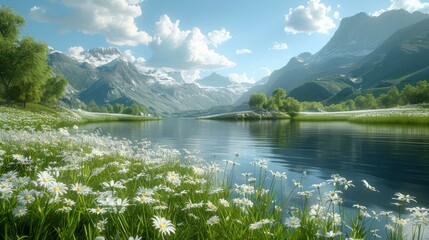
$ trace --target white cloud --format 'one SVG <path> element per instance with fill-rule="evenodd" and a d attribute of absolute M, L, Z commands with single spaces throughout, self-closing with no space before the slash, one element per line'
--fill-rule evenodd
<path fill-rule="evenodd" d="M 251 50 L 247 49 L 237 49 L 236 52 L 237 55 L 247 54 L 251 54 L 253 52 Z"/>
<path fill-rule="evenodd" d="M 231 39 L 231 35 L 229 31 L 225 31 L 227 30 L 223 28 L 220 30 L 215 30 L 211 32 L 208 33 L 208 38 L 211 44 L 212 44 L 216 47 L 217 47 L 224 42 L 229 41 L 227 40 Z"/>
<path fill-rule="evenodd" d="M 135 62 L 136 58 L 133 54 L 131 50 L 127 49 L 128 50 L 125 50 L 122 54 L 126 61 L 127 59 L 127 61 L 132 63 Z"/>
<path fill-rule="evenodd" d="M 288 45 L 285 43 L 276 43 L 278 42 L 274 43 L 272 47 L 269 49 L 276 50 L 284 50 L 288 49 Z"/>
<path fill-rule="evenodd" d="M 227 76 L 232 80 L 232 81 L 240 83 L 249 82 L 249 83 L 253 83 L 256 81 L 251 77 L 246 74 L 248 73 L 241 73 L 243 74 L 236 73 L 232 73 Z"/>
<path fill-rule="evenodd" d="M 199 79 L 201 78 L 200 75 L 201 70 L 181 70 L 180 73 L 183 79 L 184 80 L 189 83 L 194 82 Z"/>
<path fill-rule="evenodd" d="M 250 75 L 244 72 L 245 73 L 230 73 L 228 76 L 232 81 L 240 83 L 254 83 L 271 74 L 271 70 L 269 68 L 265 67 L 261 67 L 261 68 L 254 72 L 250 74 Z"/>
<path fill-rule="evenodd" d="M 53 2 L 63 5 L 71 10 L 71 14 L 60 16 L 43 8 L 36 6 L 30 9 L 30 17 L 36 21 L 58 23 L 64 26 L 81 31 L 86 34 L 100 34 L 104 35 L 107 41 L 112 44 L 119 45 L 126 45 L 135 46 L 141 44 L 147 44 L 151 41 L 151 37 L 145 32 L 139 30 L 134 19 L 142 15 L 142 11 L 139 5 L 141 1 L 137 0 L 83 0 L 78 1 L 72 0 L 58 0 Z"/>
<path fill-rule="evenodd" d="M 74 47 L 70 47 L 68 51 L 69 55 L 70 55 L 78 60 L 83 60 L 85 56 L 82 53 L 84 52 L 84 48 L 80 46 L 72 46 Z"/>
<path fill-rule="evenodd" d="M 429 3 L 427 2 L 422 2 L 419 0 L 390 0 L 391 4 L 390 5 L 387 9 L 381 9 L 371 14 L 371 15 L 376 16 L 378 16 L 385 12 L 390 10 L 403 9 L 411 13 L 416 11 L 420 11 L 424 13 L 429 13 Z"/>
<path fill-rule="evenodd" d="M 340 19 L 340 13 L 337 11 L 335 11 L 333 15 L 334 18 L 336 19 Z"/>
<path fill-rule="evenodd" d="M 146 62 L 153 67 L 168 67 L 181 70 L 217 69 L 235 66 L 235 63 L 211 49 L 209 48 L 210 40 L 202 33 L 200 29 L 195 27 L 191 30 L 181 30 L 179 27 L 179 20 L 172 22 L 167 15 L 163 15 L 155 25 L 155 30 L 154 39 L 149 45 L 149 46 L 153 53 L 152 57 Z"/>
<path fill-rule="evenodd" d="M 328 15 L 331 10 L 331 6 L 327 7 L 319 0 L 309 0 L 307 6 L 300 5 L 294 9 L 290 9 L 289 12 L 285 17 L 285 26 L 284 31 L 295 34 L 298 33 L 310 33 L 310 34 L 315 32 L 320 33 L 327 33 L 336 26 L 332 18 Z"/>

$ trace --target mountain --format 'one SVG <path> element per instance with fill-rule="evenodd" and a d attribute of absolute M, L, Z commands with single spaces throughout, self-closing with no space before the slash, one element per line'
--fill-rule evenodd
<path fill-rule="evenodd" d="M 78 58 L 56 51 L 51 51 L 48 56 L 49 64 L 58 72 L 62 73 L 69 81 L 68 89 L 74 89 L 69 93 L 86 103 L 93 99 L 98 105 L 121 103 L 128 105 L 136 103 L 146 106 L 153 112 L 163 115 L 169 115 L 177 112 L 195 110 L 205 110 L 213 107 L 231 104 L 239 98 L 237 94 L 226 89 L 208 89 L 202 88 L 194 83 L 188 83 L 176 72 L 166 69 L 149 70 L 145 72 L 140 71 L 133 63 L 126 60 L 118 49 L 114 48 L 98 48 L 87 51 Z"/>
<path fill-rule="evenodd" d="M 395 33 L 373 52 L 363 59 L 360 66 L 355 70 L 350 73 L 362 79 L 361 87 L 365 89 L 375 87 L 383 81 L 389 81 L 393 83 L 400 83 L 393 81 L 405 76 L 408 78 L 415 74 L 420 75 L 425 72 L 427 77 L 429 76 L 428 72 L 429 68 L 429 17 L 417 23 L 399 30 Z"/>
<path fill-rule="evenodd" d="M 213 72 L 213 73 L 206 77 L 198 80 L 195 82 L 201 87 L 207 89 L 227 89 L 237 94 L 237 95 L 241 95 L 242 94 L 251 88 L 254 84 L 255 83 L 245 82 L 239 82 L 235 81 L 228 77 L 222 76 L 218 74 Z"/>
<path fill-rule="evenodd" d="M 313 55 L 309 53 L 304 53 L 292 58 L 286 66 L 272 73 L 269 80 L 266 84 L 254 87 L 240 97 L 236 104 L 240 104 L 248 100 L 251 94 L 257 92 L 264 92 L 269 96 L 276 88 L 283 87 L 286 91 L 299 100 L 322 100 L 333 96 L 345 88 L 353 88 L 358 80 L 358 74 L 350 74 L 359 66 L 361 66 L 368 56 L 377 49 L 391 36 L 400 29 L 418 23 L 429 16 L 420 12 L 410 13 L 404 10 L 393 10 L 384 13 L 377 17 L 371 16 L 364 13 L 360 13 L 356 15 L 342 20 L 338 29 L 328 43 L 319 51 Z"/>

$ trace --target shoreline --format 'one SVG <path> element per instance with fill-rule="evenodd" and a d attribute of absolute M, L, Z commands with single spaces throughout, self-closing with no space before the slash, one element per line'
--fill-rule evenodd
<path fill-rule="evenodd" d="M 416 106 L 405 106 L 386 109 L 376 109 L 360 110 L 337 112 L 300 112 L 295 116 L 290 116 L 285 113 L 264 111 L 261 113 L 254 111 L 246 111 L 226 113 L 206 116 L 198 117 L 199 120 L 227 120 L 231 121 L 260 120 L 278 120 L 289 119 L 295 121 L 312 121 L 316 122 L 333 121 L 343 121 L 356 123 L 377 124 L 429 124 L 429 109 L 423 106 Z"/>

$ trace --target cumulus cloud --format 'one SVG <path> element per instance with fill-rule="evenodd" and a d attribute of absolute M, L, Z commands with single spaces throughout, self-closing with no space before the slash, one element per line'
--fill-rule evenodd
<path fill-rule="evenodd" d="M 148 44 L 151 40 L 151 36 L 145 32 L 139 30 L 134 19 L 142 15 L 142 11 L 139 5 L 141 1 L 137 0 L 106 0 L 102 1 L 96 0 L 83 0 L 79 1 L 71 0 L 58 0 L 54 2 L 60 4 L 68 8 L 70 14 L 60 16 L 41 7 L 35 5 L 30 11 L 30 17 L 34 20 L 42 22 L 48 22 L 57 23 L 69 28 L 78 30 L 86 34 L 103 34 L 109 43 L 122 46 L 125 45 L 134 46 L 142 44 Z"/>
<path fill-rule="evenodd" d="M 307 6 L 300 5 L 294 9 L 290 9 L 288 14 L 285 17 L 285 26 L 284 30 L 289 33 L 308 33 L 310 34 L 315 32 L 320 33 L 327 33 L 336 26 L 332 18 L 328 15 L 332 7 L 324 5 L 320 0 L 309 0 Z"/>
<path fill-rule="evenodd" d="M 225 68 L 235 66 L 235 63 L 231 61 L 226 57 L 219 54 L 209 47 L 213 40 L 203 34 L 200 29 L 195 27 L 190 30 L 181 30 L 179 26 L 180 21 L 178 19 L 174 22 L 166 15 L 162 15 L 155 25 L 155 33 L 152 41 L 149 46 L 153 53 L 152 57 L 146 62 L 153 67 L 168 67 L 180 70 L 192 70 Z"/>
<path fill-rule="evenodd" d="M 211 44 L 217 47 L 221 44 L 231 39 L 231 35 L 229 31 L 225 31 L 227 30 L 223 28 L 222 29 L 213 31 L 208 33 L 208 38 Z"/>
<path fill-rule="evenodd" d="M 236 52 L 237 55 L 247 54 L 251 54 L 253 52 L 251 50 L 247 49 L 237 49 Z"/>
<path fill-rule="evenodd" d="M 276 50 L 284 50 L 288 49 L 288 45 L 285 43 L 276 43 L 278 42 L 274 43 L 272 47 L 269 49 Z"/>
<path fill-rule="evenodd" d="M 377 11 L 372 14 L 374 16 L 378 16 L 385 12 L 390 10 L 403 9 L 409 12 L 421 11 L 421 12 L 425 13 L 429 13 L 429 3 L 425 2 L 421 2 L 420 0 L 390 0 L 391 4 L 390 5 L 387 9 L 381 9 Z"/>
<path fill-rule="evenodd" d="M 80 60 L 84 59 L 84 55 L 82 53 L 84 52 L 84 48 L 80 46 L 72 46 L 74 47 L 70 47 L 68 51 L 69 55 L 70 55 L 78 60 Z"/>

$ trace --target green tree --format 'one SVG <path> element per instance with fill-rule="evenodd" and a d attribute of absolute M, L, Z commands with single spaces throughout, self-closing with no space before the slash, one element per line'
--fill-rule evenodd
<path fill-rule="evenodd" d="M 277 88 L 272 92 L 272 96 L 274 99 L 275 104 L 276 104 L 279 109 L 282 109 L 284 100 L 285 100 L 286 96 L 286 91 L 282 88 Z"/>
<path fill-rule="evenodd" d="M 356 109 L 355 103 L 354 101 L 350 99 L 351 100 L 348 100 L 342 103 L 341 105 L 342 105 L 344 110 L 347 111 L 351 111 Z"/>
<path fill-rule="evenodd" d="M 123 104 L 117 103 L 113 106 L 113 111 L 116 113 L 123 113 L 123 112 L 125 108 L 125 106 Z"/>
<path fill-rule="evenodd" d="M 312 112 L 324 110 L 325 108 L 325 106 L 320 102 L 311 102 L 305 101 L 300 103 L 301 105 L 301 110 L 304 111 L 308 111 Z"/>
<path fill-rule="evenodd" d="M 56 103 L 60 97 L 61 98 L 64 95 L 64 91 L 67 84 L 67 80 L 62 76 L 60 75 L 56 75 L 56 76 L 49 78 L 46 82 L 44 86 L 44 90 L 42 98 L 42 101 L 46 103 Z"/>
<path fill-rule="evenodd" d="M 90 100 L 87 105 L 86 108 L 87 111 L 93 112 L 97 112 L 99 111 L 99 107 L 94 100 Z"/>
<path fill-rule="evenodd" d="M 377 99 L 379 106 L 388 108 L 397 106 L 400 102 L 400 94 L 398 89 L 395 85 L 395 87 L 390 88 L 388 92 L 384 94 L 381 94 Z"/>
<path fill-rule="evenodd" d="M 20 30 L 24 25 L 25 24 L 25 20 L 23 17 L 16 14 L 9 8 L 7 7 L 4 7 L 0 8 L 0 38 L 3 40 L 15 41 L 18 37 Z"/>
<path fill-rule="evenodd" d="M 32 37 L 28 36 L 22 38 L 18 38 L 19 32 L 24 23 L 24 19 L 20 16 L 15 14 L 8 8 L 4 7 L 0 9 L 0 74 L 1 95 L 8 101 L 14 100 L 23 102 L 25 108 L 26 103 L 31 101 L 36 102 L 40 101 L 43 94 L 45 83 L 50 76 L 51 70 L 47 63 L 47 53 L 48 49 L 47 45 L 41 42 L 36 42 Z"/>
<path fill-rule="evenodd" d="M 274 111 L 272 110 L 278 111 L 279 109 L 279 108 L 275 101 L 274 97 L 271 96 L 268 100 L 264 106 L 264 109 L 266 109 L 270 111 Z"/>
<path fill-rule="evenodd" d="M 266 95 L 263 93 L 255 93 L 250 96 L 249 103 L 248 103 L 250 108 L 252 109 L 261 108 L 266 104 L 267 100 Z"/>
<path fill-rule="evenodd" d="M 301 105 L 297 100 L 291 97 L 287 97 L 283 102 L 283 110 L 289 114 L 289 115 L 293 116 L 295 115 L 300 111 Z"/>

